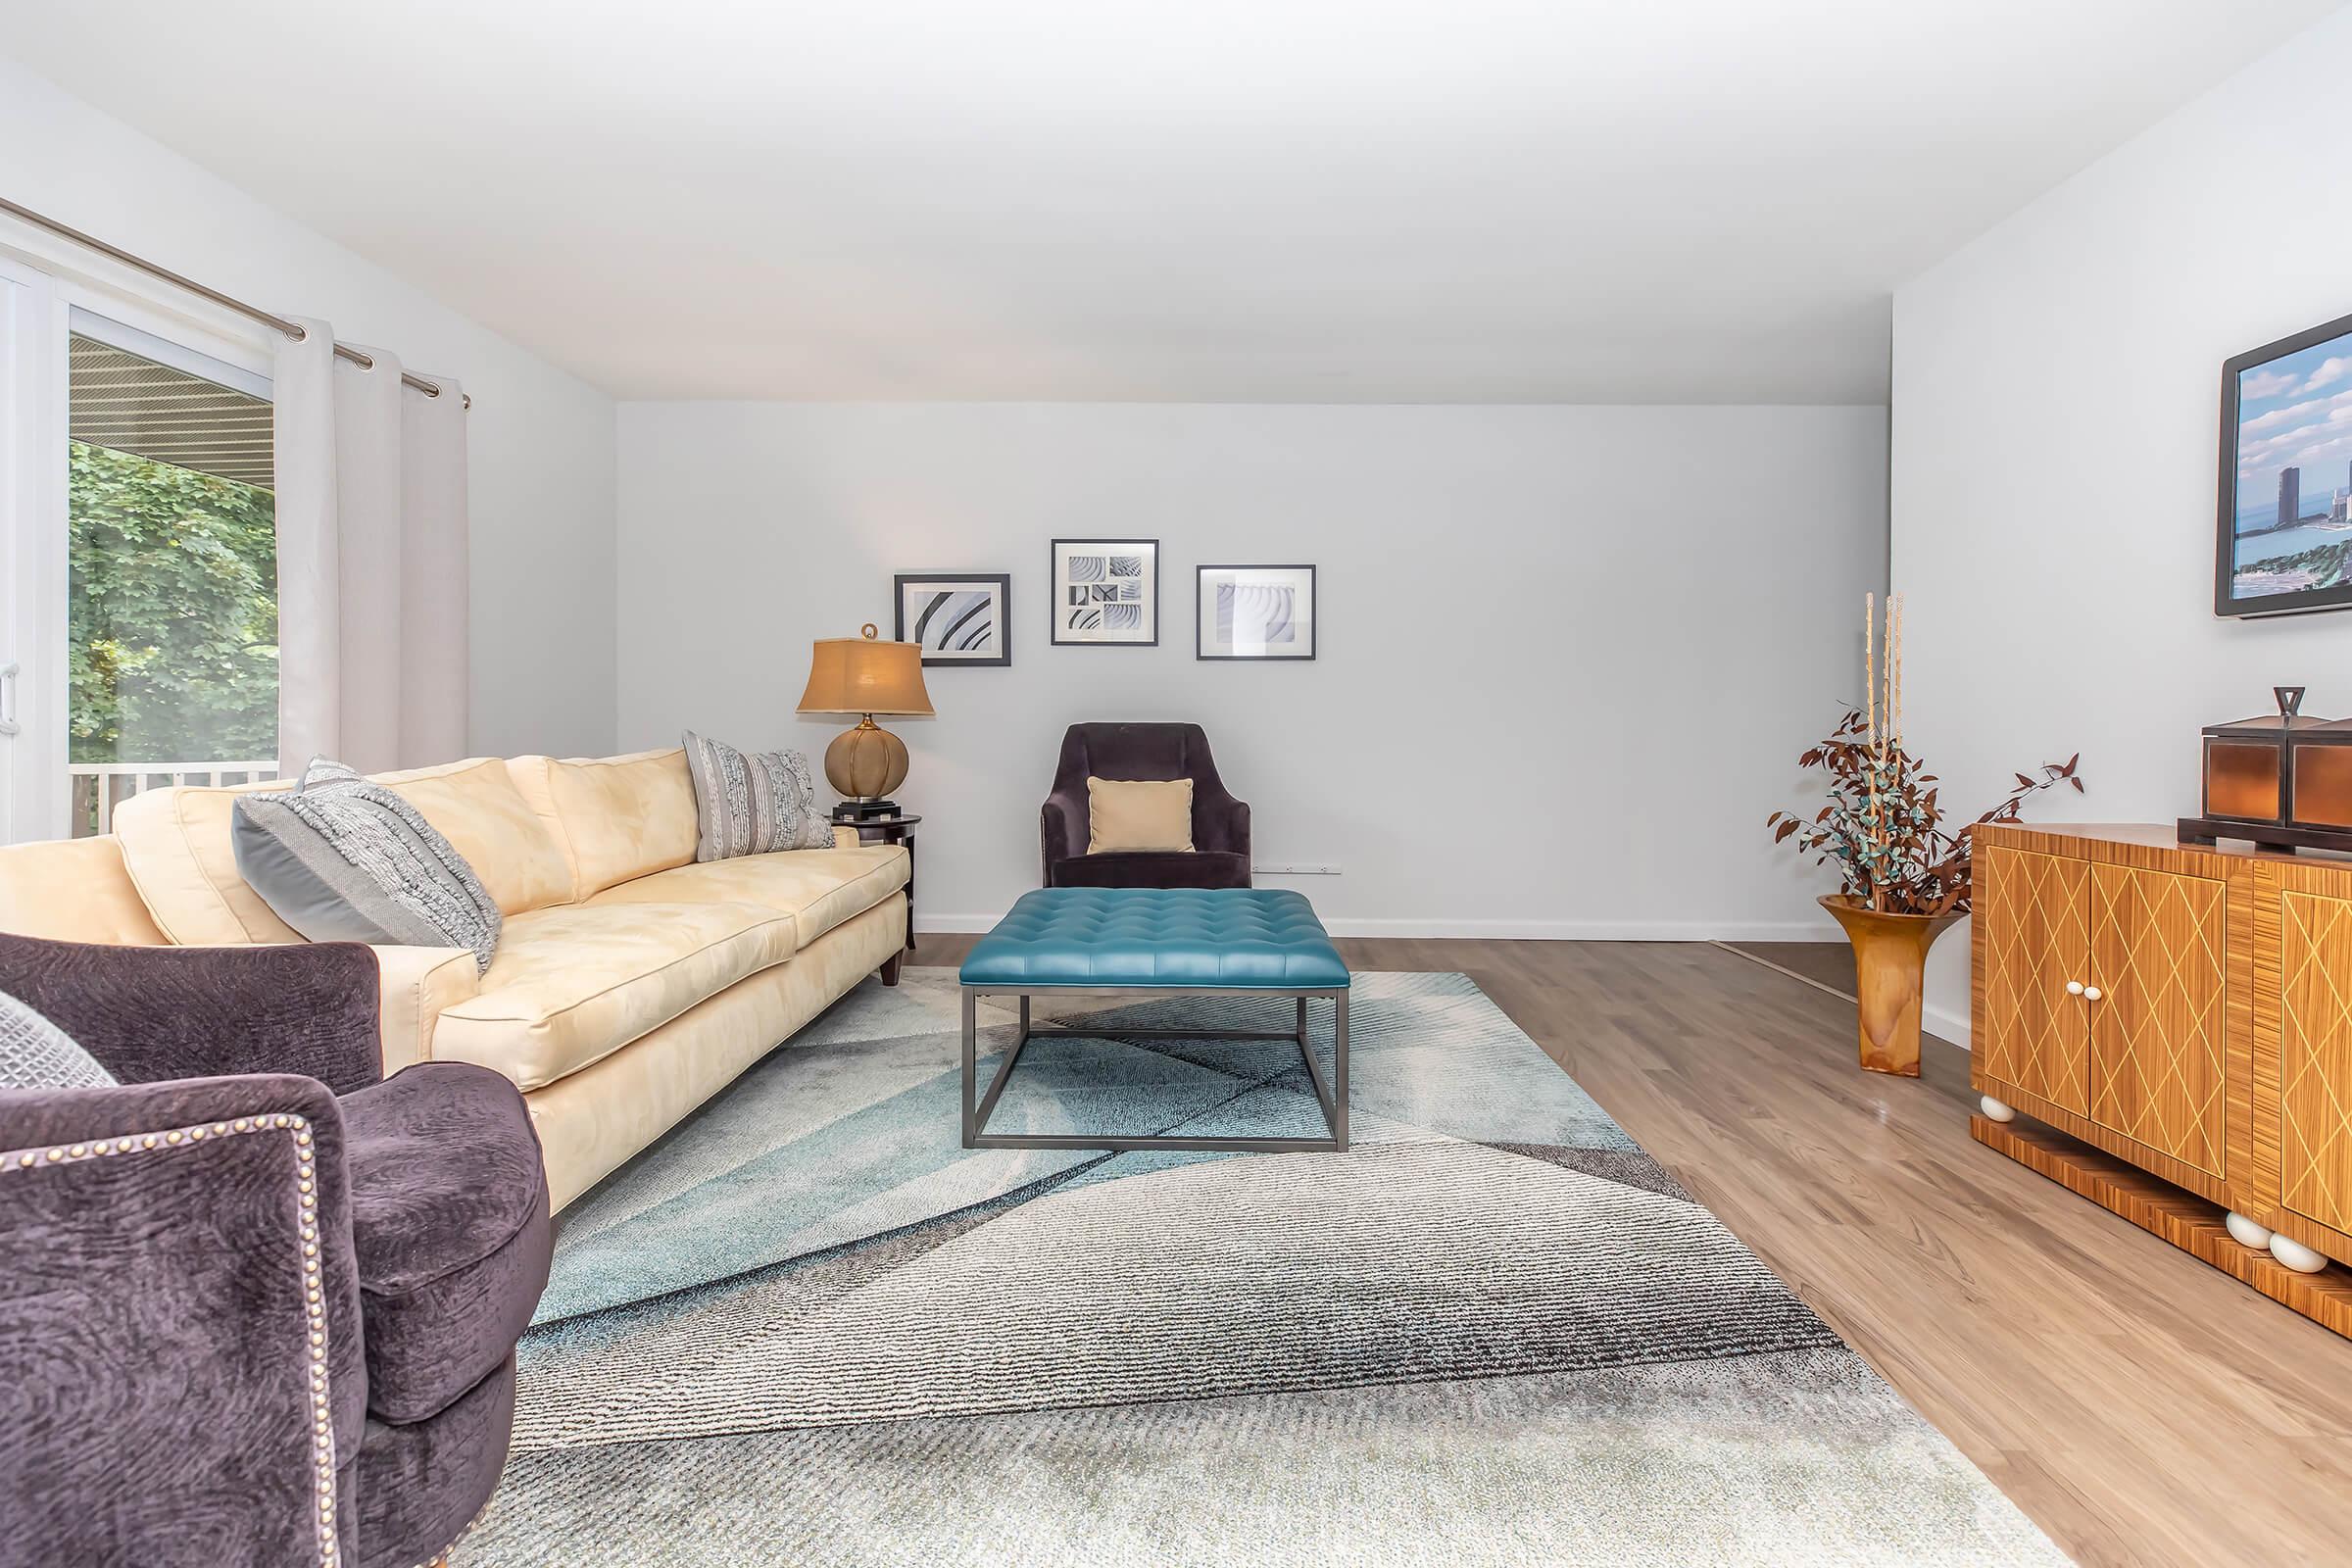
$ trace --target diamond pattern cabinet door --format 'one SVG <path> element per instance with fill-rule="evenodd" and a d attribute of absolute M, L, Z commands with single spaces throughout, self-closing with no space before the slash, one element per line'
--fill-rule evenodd
<path fill-rule="evenodd" d="M 2340 1231 L 2352 1231 L 2352 899 L 2305 892 L 2280 892 L 2278 1056 L 2280 1200 L 2285 1208 Z"/>
<path fill-rule="evenodd" d="M 2227 884 L 2220 879 L 2099 863 L 2091 868 L 2091 959 L 2088 980 L 2102 995 L 2088 1005 L 2092 1121 L 2217 1177 L 2222 1174 L 2225 1114 Z"/>
<path fill-rule="evenodd" d="M 1975 916 L 1984 929 L 1984 1021 L 1975 1045 L 1983 1074 L 2082 1115 L 2088 1112 L 2087 1028 L 2084 1004 L 2065 990 L 2068 981 L 2082 981 L 2088 972 L 2088 864 L 2082 860 L 1988 845 L 1978 854 Z"/>

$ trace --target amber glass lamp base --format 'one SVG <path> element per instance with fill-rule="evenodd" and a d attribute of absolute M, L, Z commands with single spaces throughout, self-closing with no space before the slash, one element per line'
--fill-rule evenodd
<path fill-rule="evenodd" d="M 836 791 L 850 800 L 871 800 L 891 794 L 906 778 L 909 762 L 907 749 L 898 737 L 876 725 L 869 713 L 858 724 L 837 736 L 825 752 L 824 764 L 827 779 Z"/>

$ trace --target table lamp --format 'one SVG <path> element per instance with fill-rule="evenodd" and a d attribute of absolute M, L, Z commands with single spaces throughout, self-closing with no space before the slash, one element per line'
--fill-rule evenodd
<path fill-rule="evenodd" d="M 922 676 L 920 645 L 879 639 L 876 624 L 866 622 L 859 637 L 814 640 L 809 678 L 797 710 L 802 713 L 858 714 L 860 722 L 837 736 L 827 748 L 823 762 L 828 781 L 845 799 L 835 816 L 857 818 L 896 815 L 899 808 L 886 797 L 904 781 L 908 768 L 908 752 L 900 738 L 874 724 L 875 714 L 931 716 L 934 712 Z"/>

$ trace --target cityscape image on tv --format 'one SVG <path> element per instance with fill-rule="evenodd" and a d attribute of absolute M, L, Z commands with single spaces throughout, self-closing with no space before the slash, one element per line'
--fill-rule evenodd
<path fill-rule="evenodd" d="M 2347 557 L 2352 554 L 2352 333 L 2239 372 L 2231 597 L 2243 599 L 2329 588 L 2347 581 Z"/>

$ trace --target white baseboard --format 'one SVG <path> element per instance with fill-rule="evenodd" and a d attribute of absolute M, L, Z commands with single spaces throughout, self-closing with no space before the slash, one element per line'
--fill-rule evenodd
<path fill-rule="evenodd" d="M 912 920 L 916 934 L 978 934 L 990 931 L 1003 915 L 940 914 L 921 912 Z"/>
<path fill-rule="evenodd" d="M 1629 942 L 1784 942 L 1843 940 L 1839 929 L 1829 920 L 1753 921 L 1722 920 L 1664 921 L 1648 920 L 1590 920 L 1580 921 L 1370 918 L 1334 918 L 1324 921 L 1331 934 L 1340 937 Z M 923 912 L 914 920 L 917 933 L 969 934 L 989 931 L 1003 915 Z"/>
<path fill-rule="evenodd" d="M 1923 1024 L 1926 1030 L 1965 1049 L 1972 1049 L 1972 1027 L 1969 1015 L 1965 1010 L 1955 1011 L 1947 1007 L 1936 1005 L 1925 1005 L 1923 1009 Z"/>
<path fill-rule="evenodd" d="M 1829 921 L 1586 920 L 1577 921 L 1377 918 L 1334 918 L 1325 922 L 1332 935 L 1351 937 L 1621 942 L 1788 942 L 1843 940 L 1838 928 Z"/>

